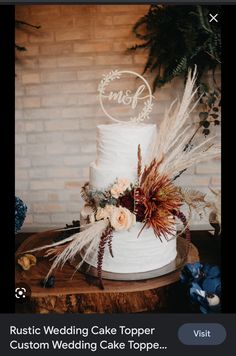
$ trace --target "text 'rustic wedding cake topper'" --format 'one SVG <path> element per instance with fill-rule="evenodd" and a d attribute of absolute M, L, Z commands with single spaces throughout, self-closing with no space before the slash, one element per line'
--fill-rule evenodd
<path fill-rule="evenodd" d="M 107 117 L 116 122 L 141 122 L 148 119 L 153 107 L 152 98 L 153 100 L 152 92 L 150 87 L 146 79 L 138 73 L 131 71 L 120 70 L 116 69 L 107 74 L 104 74 L 102 79 L 98 87 L 99 97 L 100 104 L 103 111 Z M 121 85 L 119 81 L 121 78 L 125 78 L 126 82 L 130 84 L 133 83 L 131 77 L 141 79 L 141 84 L 134 89 L 121 89 Z M 127 109 L 127 113 L 125 121 L 119 120 L 115 113 L 121 112 L 124 113 L 123 109 Z M 114 114 L 111 110 L 111 104 L 114 104 L 118 106 L 122 106 L 121 110 L 115 110 Z M 120 88 L 113 87 L 115 83 Z M 133 113 L 130 116 L 130 111 Z"/>

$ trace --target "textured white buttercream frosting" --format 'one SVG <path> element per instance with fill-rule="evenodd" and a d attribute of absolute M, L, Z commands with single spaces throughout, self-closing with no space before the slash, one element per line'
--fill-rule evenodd
<path fill-rule="evenodd" d="M 165 266 L 176 258 L 177 251 L 176 250 L 176 237 L 170 237 L 168 241 L 162 236 L 161 240 L 155 236 L 151 228 L 143 230 L 138 238 L 138 234 L 143 226 L 143 223 L 138 223 L 128 231 L 113 232 L 112 247 L 114 258 L 110 255 L 108 247 L 106 245 L 103 261 L 103 270 L 105 271 L 117 273 L 136 273 L 150 271 Z M 97 253 L 86 257 L 85 261 L 92 266 L 97 267 Z"/>
<path fill-rule="evenodd" d="M 95 162 L 91 163 L 90 168 L 90 187 L 97 189 L 106 190 L 118 178 L 126 178 L 134 183 L 137 178 L 137 152 L 139 143 L 141 147 L 142 161 L 143 167 L 149 158 L 149 154 L 156 136 L 156 125 L 150 124 L 132 124 L 117 124 L 101 125 L 97 127 L 97 157 Z M 114 258 L 111 257 L 108 249 L 106 246 L 103 262 L 103 270 L 116 273 L 134 273 L 150 271 L 164 266 L 174 260 L 177 254 L 176 247 L 176 238 L 170 235 L 168 242 L 163 236 L 160 241 L 155 235 L 152 228 L 144 229 L 138 239 L 137 236 L 144 224 L 138 222 L 128 231 L 114 231 L 112 241 Z M 85 261 L 89 264 L 95 267 L 97 266 L 97 251 L 87 256 Z"/>
<path fill-rule="evenodd" d="M 146 163 L 149 151 L 154 141 L 156 133 L 156 125 L 152 124 L 139 124 L 131 123 L 129 124 L 119 124 L 99 125 L 97 128 L 97 160 L 90 165 L 90 184 L 93 188 L 100 189 L 105 189 L 117 179 L 115 178 L 128 178 L 131 182 L 135 182 L 137 169 L 137 156 L 138 146 L 140 143 L 143 165 Z"/>

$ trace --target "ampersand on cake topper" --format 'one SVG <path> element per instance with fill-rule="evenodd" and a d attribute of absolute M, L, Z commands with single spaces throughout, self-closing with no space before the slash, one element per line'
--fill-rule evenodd
<path fill-rule="evenodd" d="M 153 107 L 152 101 L 153 97 L 151 89 L 147 81 L 144 77 L 137 73 L 132 71 L 125 70 L 121 70 L 116 69 L 107 74 L 104 74 L 102 79 L 98 87 L 99 97 L 99 101 L 102 109 L 106 116 L 112 120 L 119 123 L 130 122 L 134 122 L 138 123 L 148 119 Z M 142 83 L 137 88 L 133 89 L 126 89 L 120 90 L 114 89 L 114 84 L 120 84 L 119 79 L 126 77 L 126 81 L 131 85 L 132 81 L 130 80 L 130 76 L 140 79 Z M 116 105 L 113 111 L 125 114 L 126 119 L 124 120 L 119 120 L 112 112 L 111 103 Z M 125 113 L 124 112 L 123 108 L 127 109 Z M 131 109 L 132 114 L 128 115 Z M 118 105 L 119 109 L 117 111 Z"/>

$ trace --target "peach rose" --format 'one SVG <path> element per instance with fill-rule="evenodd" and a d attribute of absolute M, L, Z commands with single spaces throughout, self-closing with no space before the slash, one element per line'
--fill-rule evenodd
<path fill-rule="evenodd" d="M 118 179 L 116 183 L 112 186 L 111 190 L 110 190 L 112 195 L 114 198 L 118 198 L 126 189 L 130 187 L 130 181 L 127 179 L 125 179 L 121 178 L 123 179 Z"/>
<path fill-rule="evenodd" d="M 123 207 L 119 206 L 121 207 L 114 207 L 112 212 L 111 213 L 109 218 L 110 220 L 111 226 L 117 231 L 123 230 L 127 230 L 129 229 L 135 224 L 136 220 L 136 216 L 127 209 Z"/>

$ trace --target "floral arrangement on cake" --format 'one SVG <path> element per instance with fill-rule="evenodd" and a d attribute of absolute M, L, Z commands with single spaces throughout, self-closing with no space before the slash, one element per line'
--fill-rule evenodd
<path fill-rule="evenodd" d="M 50 276 L 53 270 L 71 260 L 80 252 L 83 258 L 74 269 L 78 270 L 89 254 L 97 253 L 97 271 L 101 287 L 103 287 L 102 280 L 102 265 L 105 248 L 107 244 L 112 257 L 112 237 L 113 231 L 129 230 L 137 221 L 142 223 L 142 227 L 137 237 L 142 233 L 143 229 L 150 228 L 154 231 L 156 238 L 164 238 L 168 239 L 170 235 L 176 235 L 176 218 L 180 219 L 184 226 L 181 233 L 185 231 L 187 240 L 190 240 L 188 221 L 194 208 L 199 213 L 209 205 L 205 198 L 206 194 L 196 191 L 183 189 L 176 184 L 176 179 L 190 167 L 199 162 L 205 161 L 219 156 L 220 148 L 214 142 L 215 137 L 205 138 L 203 142 L 193 145 L 193 139 L 195 135 L 195 128 L 187 120 L 199 101 L 192 101 L 198 88 L 194 89 L 197 74 L 196 69 L 189 73 L 181 103 L 176 99 L 172 104 L 167 112 L 159 128 L 156 140 L 150 149 L 149 161 L 143 168 L 140 144 L 137 148 L 137 173 L 135 182 L 131 182 L 124 177 L 117 177 L 116 181 L 104 191 L 93 190 L 87 182 L 82 189 L 82 196 L 86 204 L 81 213 L 83 221 L 80 232 L 73 234 L 62 241 L 58 241 L 48 245 L 40 247 L 31 251 L 47 249 L 45 256 L 54 258 L 46 279 Z M 185 203 L 188 207 L 190 213 L 187 219 L 180 209 Z"/>

